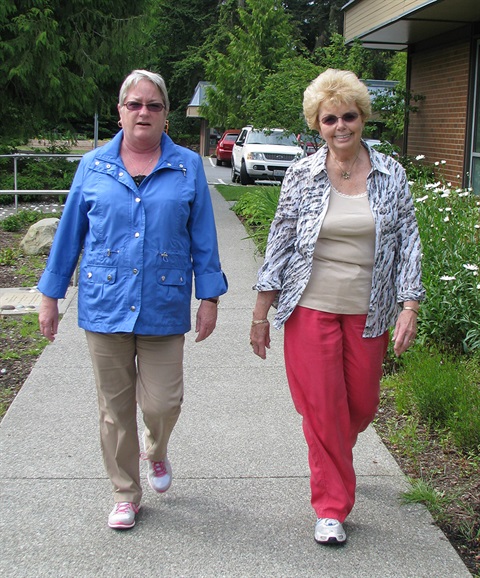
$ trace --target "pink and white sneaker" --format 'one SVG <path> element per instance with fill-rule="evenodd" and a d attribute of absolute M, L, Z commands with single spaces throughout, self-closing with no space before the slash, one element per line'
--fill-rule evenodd
<path fill-rule="evenodd" d="M 116 502 L 114 508 L 108 518 L 108 527 L 115 529 L 127 529 L 132 528 L 135 524 L 135 517 L 140 508 L 139 504 L 127 502 Z"/>
<path fill-rule="evenodd" d="M 143 438 L 144 452 L 141 453 L 141 459 L 147 461 L 148 467 L 147 479 L 151 488 L 158 493 L 164 493 L 170 488 L 172 481 L 172 468 L 167 456 L 165 460 L 157 461 L 150 460 L 146 455 L 147 451 L 147 446 L 146 435 L 144 431 Z"/>
<path fill-rule="evenodd" d="M 170 488 L 172 481 L 172 470 L 171 465 L 167 457 L 162 461 L 154 461 L 147 459 L 148 465 L 148 471 L 147 478 L 151 488 L 158 493 L 164 493 Z"/>

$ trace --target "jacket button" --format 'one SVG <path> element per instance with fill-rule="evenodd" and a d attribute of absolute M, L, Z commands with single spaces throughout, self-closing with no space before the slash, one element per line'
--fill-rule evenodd
<path fill-rule="evenodd" d="M 136 199 L 135 197 L 135 202 L 138 203 L 142 200 L 138 197 Z"/>
<path fill-rule="evenodd" d="M 180 282 L 183 282 L 183 277 L 180 277 Z"/>
<path fill-rule="evenodd" d="M 107 280 L 110 281 L 112 280 L 112 275 L 108 274 L 110 275 L 107 275 Z"/>
<path fill-rule="evenodd" d="M 111 168 L 111 164 L 106 164 L 106 168 L 109 169 Z"/>
<path fill-rule="evenodd" d="M 119 172 L 119 176 L 121 177 L 125 175 L 124 174 L 123 172 Z"/>
<path fill-rule="evenodd" d="M 166 277 L 164 276 L 162 276 L 161 279 L 163 281 L 165 281 Z"/>
<path fill-rule="evenodd" d="M 87 278 L 91 278 L 93 274 L 90 272 L 87 273 Z"/>
<path fill-rule="evenodd" d="M 138 273 L 138 269 L 134 268 L 132 272 L 133 272 L 134 276 L 135 275 Z"/>
<path fill-rule="evenodd" d="M 131 306 L 130 309 L 131 311 L 135 311 L 136 309 L 136 307 L 135 306 Z"/>
<path fill-rule="evenodd" d="M 134 236 L 136 237 L 134 238 L 138 238 L 140 235 L 139 231 L 138 233 L 137 231 Z"/>

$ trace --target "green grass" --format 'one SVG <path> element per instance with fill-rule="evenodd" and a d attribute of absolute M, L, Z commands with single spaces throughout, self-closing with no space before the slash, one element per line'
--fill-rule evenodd
<path fill-rule="evenodd" d="M 221 185 L 219 184 L 214 186 L 225 200 L 231 202 L 235 202 L 239 200 L 243 194 L 247 191 L 248 187 L 241 186 L 235 185 Z"/>
<path fill-rule="evenodd" d="M 38 281 L 38 270 L 45 268 L 45 257 L 42 255 L 35 255 L 29 257 L 29 264 L 24 264 L 18 268 L 18 274 L 23 277 L 22 284 L 23 287 L 30 287 L 36 285 Z"/>
<path fill-rule="evenodd" d="M 404 504 L 420 503 L 424 504 L 432 514 L 438 522 L 442 517 L 446 507 L 451 501 L 452 499 L 437 490 L 430 484 L 426 481 L 421 479 L 415 479 L 409 478 L 409 482 L 412 487 L 402 495 L 402 500 Z"/>

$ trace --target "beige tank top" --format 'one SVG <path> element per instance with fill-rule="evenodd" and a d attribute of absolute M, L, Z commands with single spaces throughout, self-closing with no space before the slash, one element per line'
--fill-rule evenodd
<path fill-rule="evenodd" d="M 367 314 L 370 299 L 375 247 L 375 225 L 366 192 L 358 195 L 345 195 L 332 188 L 328 209 L 315 246 L 312 273 L 306 288 L 299 302 L 300 306 L 331 313 L 350 314 Z"/>

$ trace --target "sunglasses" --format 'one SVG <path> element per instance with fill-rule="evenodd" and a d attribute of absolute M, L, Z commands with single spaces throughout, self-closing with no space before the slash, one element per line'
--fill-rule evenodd
<path fill-rule="evenodd" d="M 349 123 L 353 122 L 357 120 L 359 116 L 359 114 L 355 112 L 348 112 L 339 117 L 332 114 L 331 115 L 327 115 L 321 118 L 321 123 L 330 126 L 334 126 L 338 121 L 340 117 L 344 122 Z"/>
<path fill-rule="evenodd" d="M 135 101 L 129 101 L 123 104 L 129 111 L 139 111 L 145 106 L 149 112 L 155 112 L 159 113 L 163 111 L 166 107 L 163 103 L 157 103 L 155 102 L 146 104 Z"/>

